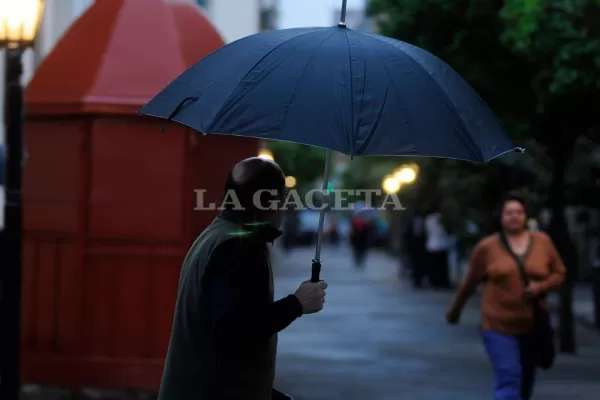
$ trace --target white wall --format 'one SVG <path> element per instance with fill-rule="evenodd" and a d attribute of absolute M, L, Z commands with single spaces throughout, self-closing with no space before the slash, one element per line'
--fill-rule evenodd
<path fill-rule="evenodd" d="M 259 32 L 260 26 L 260 20 L 261 0 L 211 0 L 208 5 L 208 12 L 211 19 L 223 37 L 226 43 L 228 43 Z M 300 2 L 305 0 L 297 0 Z"/>
<path fill-rule="evenodd" d="M 301 27 L 313 27 L 332 26 L 336 24 L 337 19 L 334 21 L 337 12 L 341 11 L 342 0 L 279 0 L 279 24 L 278 28 L 283 29 Z M 364 10 L 365 6 L 366 0 L 347 0 L 347 10 Z"/>

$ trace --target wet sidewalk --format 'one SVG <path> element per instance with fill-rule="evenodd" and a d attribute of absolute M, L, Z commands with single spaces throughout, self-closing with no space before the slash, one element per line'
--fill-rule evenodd
<path fill-rule="evenodd" d="M 365 271 L 354 270 L 348 250 L 325 249 L 322 256 L 324 263 L 322 276 L 329 284 L 326 308 L 317 315 L 303 317 L 280 335 L 277 380 L 277 386 L 299 400 L 343 399 L 348 400 L 388 400 L 405 398 L 411 400 L 482 399 L 491 398 L 491 371 L 479 339 L 479 311 L 476 297 L 466 308 L 460 325 L 453 327 L 444 324 L 444 312 L 452 292 L 415 291 L 399 279 L 397 263 L 381 253 L 372 253 Z M 579 356 L 560 355 L 555 368 L 549 372 L 540 371 L 535 399 L 551 400 L 555 399 L 586 400 L 597 399 L 600 392 L 600 334 L 577 326 Z M 294 291 L 299 282 L 308 276 L 312 253 L 308 249 L 296 251 L 284 257 L 278 255 L 277 292 L 282 296 Z"/>
<path fill-rule="evenodd" d="M 294 400 L 474 400 L 491 399 L 491 371 L 479 339 L 478 325 L 479 319 L 478 299 L 474 297 L 464 312 L 461 325 L 452 327 L 444 323 L 444 313 L 452 292 L 415 291 L 398 277 L 398 262 L 380 252 L 370 254 L 365 270 L 354 269 L 348 248 L 324 249 L 322 278 L 329 282 L 326 308 L 319 314 L 302 317 L 280 334 L 276 384 L 277 388 L 294 396 Z M 600 391 L 600 334 L 577 325 L 579 356 L 560 355 L 556 367 L 548 372 L 540 372 L 534 400 L 596 400 Z M 274 254 L 277 296 L 282 297 L 294 291 L 300 282 L 309 278 L 313 249 L 300 249 L 285 255 L 277 250 Z M 134 392 L 85 390 L 75 397 L 67 391 L 27 386 L 25 400 L 153 400 L 155 395 Z"/>

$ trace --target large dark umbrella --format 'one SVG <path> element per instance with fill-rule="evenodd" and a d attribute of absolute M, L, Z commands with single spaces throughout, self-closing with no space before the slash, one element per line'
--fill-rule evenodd
<path fill-rule="evenodd" d="M 138 113 L 175 121 L 207 134 L 228 134 L 307 144 L 327 149 L 323 191 L 328 185 L 331 150 L 351 155 L 405 155 L 450 158 L 484 163 L 506 152 L 523 149 L 515 148 L 491 111 L 470 86 L 450 67 L 432 54 L 409 44 L 375 34 L 348 29 L 345 24 L 346 0 L 343 0 L 341 22 L 334 28 L 304 28 L 267 31 L 238 40 L 214 52 L 183 73 L 141 109 Z M 313 282 L 319 279 L 324 210 L 322 209 L 312 278 Z"/>

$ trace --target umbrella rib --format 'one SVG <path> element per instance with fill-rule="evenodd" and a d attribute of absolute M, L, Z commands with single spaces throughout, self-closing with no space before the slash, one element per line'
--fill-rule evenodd
<path fill-rule="evenodd" d="M 430 83 L 441 92 L 446 100 L 446 102 L 449 106 L 448 108 L 460 123 L 463 128 L 459 131 L 463 134 L 461 136 L 465 139 L 469 146 L 481 160 L 486 160 L 479 148 L 467 132 L 470 130 L 464 128 L 467 127 L 463 117 L 457 112 L 456 107 L 448 94 L 437 82 L 425 68 L 413 57 L 401 50 L 407 57 L 407 59 L 418 65 L 424 72 Z M 388 42 L 388 40 L 394 40 L 389 38 L 377 35 L 367 33 L 367 35 L 386 45 L 391 47 L 395 50 L 400 50 L 399 48 Z M 389 72 L 386 65 L 386 71 L 389 77 Z M 404 42 L 396 41 L 401 44 Z"/>
<path fill-rule="evenodd" d="M 283 130 L 291 109 L 293 101 L 296 95 L 297 90 L 301 83 L 304 76 L 305 76 L 306 70 L 309 64 L 313 59 L 315 57 L 315 53 L 313 52 L 307 61 L 302 70 L 300 77 L 297 81 L 293 91 L 290 98 L 289 104 L 285 108 L 284 113 L 280 127 L 280 130 Z M 335 34 L 338 33 L 334 30 L 331 34 L 327 36 L 314 48 L 315 52 L 316 52 L 318 48 Z"/>
<path fill-rule="evenodd" d="M 390 85 L 387 86 L 383 101 L 378 113 L 375 121 L 371 128 L 367 137 L 358 150 L 359 155 L 364 152 L 374 136 L 376 130 L 381 120 L 381 117 L 387 101 L 389 90 Z M 387 69 L 386 72 L 387 74 Z"/>
<path fill-rule="evenodd" d="M 344 33 L 348 44 L 349 69 L 350 85 L 350 109 L 351 119 L 350 117 L 351 125 L 351 136 L 352 140 L 350 144 L 351 152 L 351 157 L 355 155 L 355 146 L 358 134 L 358 128 L 355 133 L 354 118 L 354 91 L 353 76 L 352 57 L 352 53 L 350 41 L 347 28 L 346 28 Z"/>

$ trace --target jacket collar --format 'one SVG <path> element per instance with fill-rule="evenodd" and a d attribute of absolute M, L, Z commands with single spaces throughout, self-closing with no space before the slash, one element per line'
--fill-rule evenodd
<path fill-rule="evenodd" d="M 234 223 L 238 225 L 240 229 L 234 234 L 241 236 L 251 236 L 259 240 L 272 243 L 277 238 L 282 235 L 282 231 L 265 221 L 256 221 L 250 213 L 242 211 L 228 210 L 222 210 L 217 217 Z"/>

